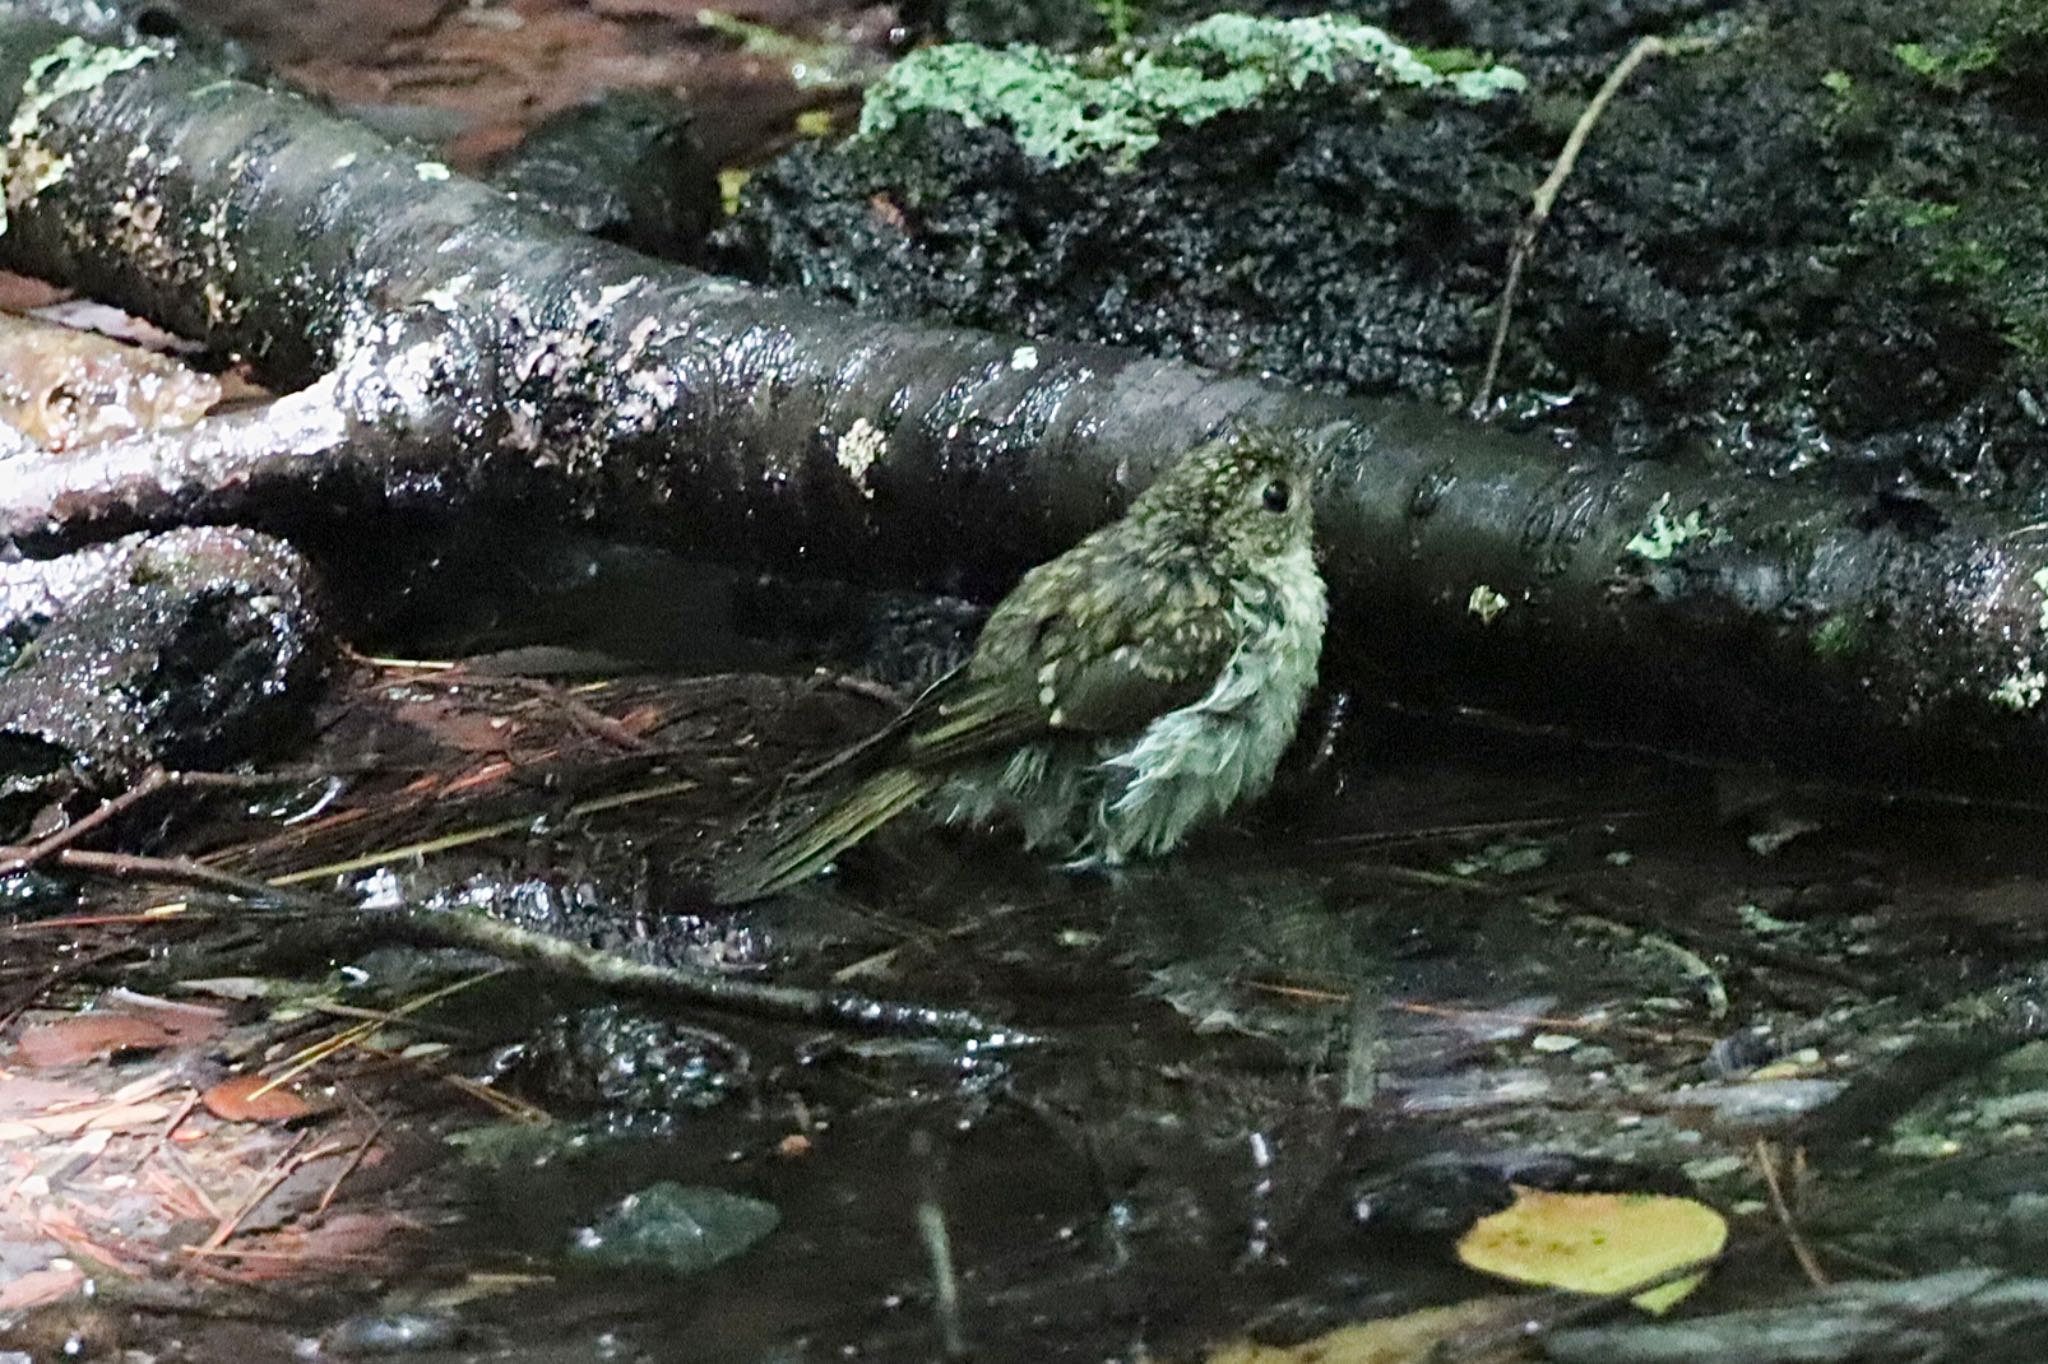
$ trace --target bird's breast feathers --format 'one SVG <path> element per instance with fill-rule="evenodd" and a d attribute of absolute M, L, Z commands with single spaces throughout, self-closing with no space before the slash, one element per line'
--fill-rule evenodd
<path fill-rule="evenodd" d="M 1243 598 L 1232 608 L 1242 632 L 1239 644 L 1209 690 L 1196 701 L 1152 720 L 1129 747 L 1106 757 L 1105 765 L 1126 778 L 1106 810 L 1105 852 L 1112 861 L 1130 853 L 1155 854 L 1175 846 L 1194 825 L 1266 789 L 1293 735 L 1319 666 L 1326 613 L 1325 590 L 1306 546 L 1286 556 L 1268 577 L 1263 592 Z"/>

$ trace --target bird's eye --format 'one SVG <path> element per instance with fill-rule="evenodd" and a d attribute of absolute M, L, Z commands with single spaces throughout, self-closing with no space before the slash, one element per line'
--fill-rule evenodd
<path fill-rule="evenodd" d="M 1262 504 L 1266 510 L 1276 513 L 1283 513 L 1289 508 L 1291 500 L 1291 490 L 1288 481 L 1276 479 L 1265 486 L 1262 493 Z"/>

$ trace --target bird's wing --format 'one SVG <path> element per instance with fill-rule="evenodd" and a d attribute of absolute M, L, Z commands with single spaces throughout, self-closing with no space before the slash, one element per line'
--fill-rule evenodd
<path fill-rule="evenodd" d="M 1220 592 L 1187 575 L 1167 572 L 1103 573 L 1101 565 L 1085 560 L 1057 561 L 1033 572 L 1064 578 L 1051 584 L 1027 580 L 990 619 L 971 663 L 933 688 L 912 710 L 897 752 L 915 766 L 939 766 L 1012 748 L 1021 742 L 1050 734 L 1115 734 L 1138 729 L 1154 717 L 1194 701 L 1207 691 L 1232 653 L 1236 633 Z"/>
<path fill-rule="evenodd" d="M 1072 651 L 1057 662 L 1051 683 L 1056 705 L 1048 719 L 1053 729 L 1092 734 L 1115 734 L 1135 731 L 1162 714 L 1196 702 L 1209 691 L 1234 651 L 1236 633 L 1227 611 L 1219 607 L 1177 612 L 1171 623 L 1148 633 L 1142 643 L 1128 639 L 1106 650 Z"/>
<path fill-rule="evenodd" d="M 1029 687 L 1012 678 L 976 679 L 964 668 L 927 692 L 905 718 L 907 723 L 891 753 L 896 760 L 921 769 L 949 768 L 961 761 L 1006 751 L 1044 732 L 1046 716 Z"/>

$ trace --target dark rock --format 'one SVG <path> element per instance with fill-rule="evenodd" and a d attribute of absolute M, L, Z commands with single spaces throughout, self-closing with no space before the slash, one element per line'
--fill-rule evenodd
<path fill-rule="evenodd" d="M 8 808 L 32 800 L 38 807 L 76 788 L 106 794 L 125 788 L 150 767 L 217 769 L 281 748 L 299 735 L 324 674 L 325 650 L 311 573 L 301 557 L 281 542 L 250 531 L 206 527 L 131 538 L 54 561 L 0 565 L 1 617 L 40 624 L 0 643 L 0 822 L 10 822 Z"/>
<path fill-rule="evenodd" d="M 560 1017 L 542 1027 L 511 1074 L 520 1084 L 551 1102 L 640 1113 L 662 1114 L 710 1108 L 722 1102 L 744 1078 L 747 1058 L 730 1043 L 707 1030 L 605 1004 Z"/>
<path fill-rule="evenodd" d="M 708 232 L 723 216 L 715 171 L 699 143 L 688 106 L 655 90 L 615 91 L 549 118 L 490 168 L 490 179 L 522 202 L 560 217 L 575 229 L 669 260 L 695 262 Z"/>

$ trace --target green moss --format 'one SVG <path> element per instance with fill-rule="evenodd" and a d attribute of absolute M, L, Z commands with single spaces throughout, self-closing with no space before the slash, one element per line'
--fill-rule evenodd
<path fill-rule="evenodd" d="M 1958 204 L 1900 200 L 1892 208 L 1900 225 L 1912 229 L 1933 227 L 1952 221 L 1961 210 Z"/>
<path fill-rule="evenodd" d="M 1861 201 L 1854 218 L 1860 226 L 1884 235 L 1896 234 L 1898 246 L 1918 261 L 1928 281 L 1967 298 L 1989 319 L 2006 342 L 2030 363 L 2048 362 L 2048 213 L 2038 200 L 2042 177 L 2037 167 L 1971 167 L 1938 183 L 1908 193 L 1886 186 L 1874 190 Z M 1915 178 L 1926 175 L 1925 167 L 1906 168 Z"/>
<path fill-rule="evenodd" d="M 1846 616 L 1830 616 L 1824 620 L 1811 632 L 1810 641 L 1815 654 L 1824 658 L 1846 657 L 1860 652 L 1866 643 L 1866 636 L 1861 622 Z"/>
<path fill-rule="evenodd" d="M 1113 41 L 1119 44 L 1127 43 L 1134 32 L 1136 6 L 1133 0 L 1096 0 L 1096 7 L 1108 27 Z"/>
<path fill-rule="evenodd" d="M 1168 125 L 1195 126 L 1222 113 L 1247 108 L 1275 92 L 1367 78 L 1381 85 L 1437 90 L 1474 102 L 1526 87 L 1519 73 L 1454 52 L 1425 57 L 1376 28 L 1344 17 L 1324 16 L 1281 21 L 1225 12 L 1212 16 L 1146 48 L 1113 49 L 1073 58 L 1022 45 L 997 51 L 965 43 L 934 46 L 909 54 L 867 93 L 858 132 L 869 139 L 887 134 L 913 113 L 950 113 L 973 127 L 997 124 L 1007 128 L 1027 153 L 1056 166 L 1096 157 L 1127 167 L 1156 144 Z"/>
<path fill-rule="evenodd" d="M 40 121 L 53 105 L 69 96 L 93 93 L 110 77 L 162 56 L 153 46 L 98 47 L 75 35 L 33 60 L 7 131 L 4 149 L 0 149 L 0 185 L 4 185 L 5 199 L 0 204 L 0 234 L 6 231 L 8 207 L 22 205 L 62 180 L 71 170 L 71 158 L 52 154 L 40 141 Z"/>
<path fill-rule="evenodd" d="M 1934 43 L 1902 42 L 1893 47 L 1893 55 L 1910 70 L 1940 90 L 1961 90 L 1971 77 L 1994 67 L 2000 62 L 2001 47 L 1987 38 L 1964 39 L 1948 36 Z"/>

